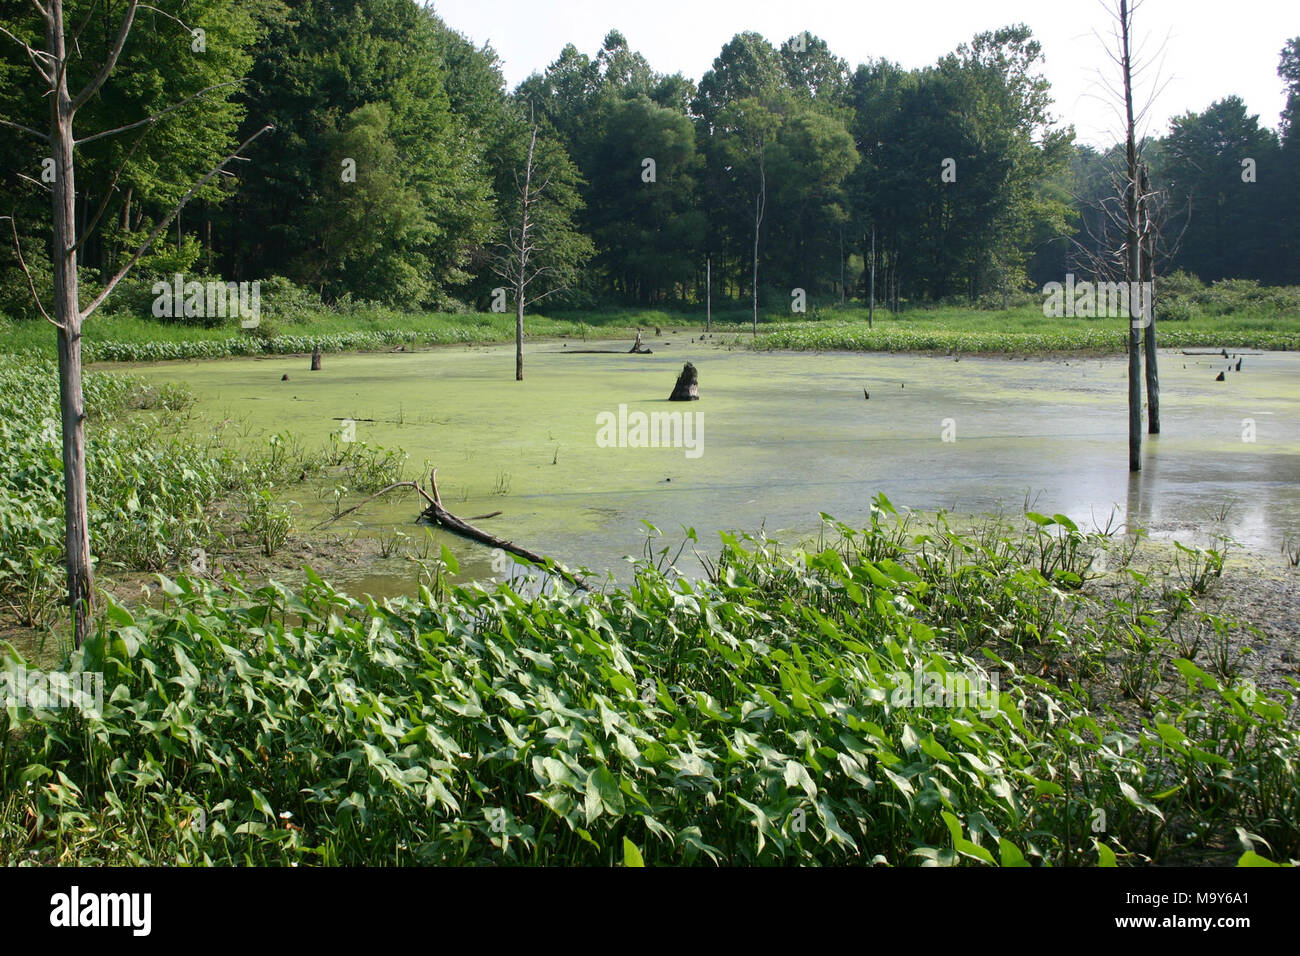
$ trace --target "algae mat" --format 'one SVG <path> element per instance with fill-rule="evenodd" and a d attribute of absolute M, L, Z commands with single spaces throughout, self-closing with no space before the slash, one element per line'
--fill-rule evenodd
<path fill-rule="evenodd" d="M 310 448 L 325 443 L 346 417 L 355 420 L 356 440 L 408 452 L 411 477 L 437 465 L 443 502 L 463 517 L 503 510 L 483 527 L 572 565 L 617 572 L 625 555 L 642 553 L 646 521 L 675 543 L 687 526 L 697 530 L 703 554 L 713 553 L 718 530 L 760 531 L 790 542 L 817 534 L 822 511 L 851 524 L 867 522 L 871 497 L 882 491 L 901 507 L 974 513 L 1023 508 L 1068 514 L 1083 525 L 1104 525 L 1110 515 L 1187 542 L 1206 543 L 1222 532 L 1249 548 L 1276 553 L 1282 540 L 1300 535 L 1300 353 L 1249 354 L 1221 383 L 1213 379 L 1229 363 L 1218 357 L 1161 353 L 1163 434 L 1147 441 L 1142 473 L 1128 473 L 1124 358 L 1036 360 L 851 353 L 752 353 L 675 338 L 647 340 L 654 355 L 573 354 L 572 343 L 533 343 L 526 352 L 525 382 L 513 381 L 513 348 L 495 347 L 326 356 L 322 372 L 308 372 L 306 356 L 163 363 L 133 369 L 156 380 L 184 382 L 199 396 L 197 429 L 233 422 L 251 443 L 288 431 Z M 691 414 L 690 447 L 637 447 L 637 414 Z M 417 506 L 409 501 L 369 507 L 356 524 L 365 531 L 408 526 Z M 376 560 L 353 579 L 378 592 L 407 589 L 396 580 L 411 573 Z M 699 368 L 701 402 L 667 403 L 676 376 L 687 359 Z M 490 574 L 484 548 L 449 540 L 471 575 Z M 327 513 L 322 501 L 309 495 L 299 505 L 307 518 Z"/>

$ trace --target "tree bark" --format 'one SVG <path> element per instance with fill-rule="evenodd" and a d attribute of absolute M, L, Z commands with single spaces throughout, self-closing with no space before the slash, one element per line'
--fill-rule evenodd
<path fill-rule="evenodd" d="M 521 206 L 520 257 L 516 288 L 517 311 L 516 316 L 516 381 L 523 381 L 523 353 L 522 349 L 525 300 L 527 281 L 528 237 L 531 195 L 530 196 L 537 128 L 534 124 L 531 135 L 525 173 L 525 180 Z"/>
<path fill-rule="evenodd" d="M 85 459 L 85 418 L 82 382 L 81 331 L 76 245 L 73 117 L 76 111 L 67 88 L 66 70 L 61 69 L 66 60 L 62 0 L 51 0 L 46 34 L 57 69 L 51 104 L 51 139 L 56 179 L 52 186 L 54 305 L 58 331 L 59 380 L 65 491 L 65 541 L 68 599 L 75 647 L 81 647 L 88 632 L 93 602 L 93 575 L 89 539 Z"/>
<path fill-rule="evenodd" d="M 760 190 L 756 198 L 756 207 L 754 233 L 752 273 L 753 335 L 757 335 L 758 290 L 757 286 L 759 266 L 758 262 L 761 225 L 764 213 L 766 200 L 765 149 L 765 144 L 760 144 L 759 151 Z"/>
<path fill-rule="evenodd" d="M 874 328 L 875 283 L 876 273 L 876 231 L 873 223 L 871 237 L 870 276 L 869 307 L 869 328 Z"/>
<path fill-rule="evenodd" d="M 1144 284 L 1144 293 L 1148 294 L 1149 313 L 1145 315 L 1144 346 L 1148 430 L 1149 434 L 1160 434 L 1160 411 L 1157 344 L 1156 339 L 1156 306 L 1154 266 L 1155 242 L 1155 230 L 1149 207 L 1150 186 L 1147 168 L 1143 163 L 1140 175 L 1142 198 L 1142 226 L 1144 249 L 1142 257 L 1142 280 Z"/>
<path fill-rule="evenodd" d="M 1139 186 L 1131 76 L 1130 20 L 1127 0 L 1120 0 L 1123 88 L 1126 113 L 1126 184 L 1125 195 L 1126 217 L 1126 271 L 1131 291 L 1135 282 L 1139 282 L 1142 275 L 1138 209 L 1139 203 Z M 1142 427 L 1142 408 L 1141 327 L 1133 320 L 1130 295 L 1128 358 L 1129 452 L 1130 472 L 1141 471 Z"/>

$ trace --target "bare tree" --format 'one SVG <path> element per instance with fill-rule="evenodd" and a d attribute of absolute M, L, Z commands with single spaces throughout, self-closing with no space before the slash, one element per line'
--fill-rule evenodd
<path fill-rule="evenodd" d="M 517 225 L 509 228 L 492 263 L 494 272 L 510 284 L 515 296 L 516 314 L 516 381 L 523 381 L 523 332 L 525 306 L 565 290 L 578 264 L 590 255 L 590 241 L 575 232 L 571 220 L 573 209 L 580 202 L 570 180 L 576 175 L 566 158 L 546 153 L 545 142 L 539 144 L 539 126 L 533 121 L 523 170 L 514 174 L 518 192 Z M 537 292 L 533 286 L 540 281 L 546 291 Z"/>
<path fill-rule="evenodd" d="M 1126 275 L 1131 285 L 1142 275 L 1141 248 L 1139 241 L 1141 200 L 1134 117 L 1132 86 L 1131 17 L 1127 0 L 1119 0 L 1119 26 L 1121 38 L 1121 62 L 1126 120 L 1125 156 L 1126 162 L 1125 197 L 1125 224 Z M 1129 460 L 1130 472 L 1141 470 L 1142 426 L 1141 383 L 1141 327 L 1133 321 L 1133 301 L 1130 293 L 1129 310 L 1130 314 L 1128 352 Z"/>
<path fill-rule="evenodd" d="M 1140 168 L 1138 185 L 1141 198 L 1141 210 L 1139 226 L 1139 238 L 1141 265 L 1140 278 L 1144 297 L 1143 348 L 1145 364 L 1148 433 L 1160 434 L 1160 416 L 1158 358 L 1156 339 L 1156 317 L 1155 258 L 1159 196 L 1152 190 L 1147 167 L 1144 162 Z"/>
<path fill-rule="evenodd" d="M 757 336 L 759 250 L 761 225 L 764 217 L 767 198 L 765 161 L 766 137 L 761 134 L 757 145 L 757 153 L 759 176 L 759 185 L 755 198 L 755 210 L 753 244 L 752 279 L 753 335 Z"/>
<path fill-rule="evenodd" d="M 1115 0 L 1115 5 L 1102 4 L 1114 20 L 1113 49 L 1106 47 L 1109 58 L 1118 66 L 1121 84 L 1104 83 L 1114 101 L 1122 104 L 1123 160 L 1108 171 L 1111 193 L 1098 201 L 1080 203 L 1092 206 L 1093 220 L 1085 216 L 1084 229 L 1090 244 L 1075 243 L 1075 250 L 1093 276 L 1108 280 L 1123 279 L 1128 290 L 1129 324 L 1127 347 L 1128 359 L 1129 463 L 1131 472 L 1141 470 L 1143 361 L 1144 356 L 1148 430 L 1152 434 L 1160 433 L 1160 415 L 1155 292 L 1156 260 L 1167 209 L 1165 194 L 1153 189 L 1142 153 L 1143 140 L 1137 132 L 1159 89 L 1154 90 L 1142 110 L 1134 109 L 1134 81 L 1150 64 L 1138 64 L 1133 47 L 1133 16 L 1141 1 Z"/>
<path fill-rule="evenodd" d="M 92 78 L 75 93 L 68 85 L 69 54 L 62 0 L 29 0 L 45 26 L 45 48 L 39 49 L 5 29 L 6 36 L 23 46 L 51 107 L 48 131 L 37 130 L 5 119 L 0 122 L 48 144 L 55 165 L 52 187 L 53 316 L 41 303 L 19 247 L 18 259 L 41 314 L 57 328 L 65 497 L 65 541 L 68 597 L 75 646 L 80 647 L 88 631 L 94 596 L 86 485 L 85 413 L 82 380 L 81 334 L 83 322 L 98 309 L 198 190 L 224 170 L 225 166 L 271 126 L 263 127 L 198 181 L 86 306 L 81 308 L 76 254 L 98 223 L 113 189 L 106 191 L 104 202 L 78 235 L 76 217 L 75 148 L 90 141 L 152 125 L 179 106 L 209 91 L 205 90 L 145 120 L 77 138 L 73 128 L 78 111 L 96 96 L 113 72 L 134 22 L 139 0 L 129 1 L 102 64 Z M 71 38 L 74 50 L 95 9 L 94 4 Z M 18 244 L 17 225 L 11 222 L 16 248 Z M 120 166 L 111 179 L 114 186 L 122 171 Z"/>
<path fill-rule="evenodd" d="M 531 280 L 528 270 L 530 256 L 534 250 L 529 241 L 532 208 L 537 199 L 531 188 L 535 167 L 534 160 L 538 128 L 534 123 L 531 132 L 520 205 L 520 223 L 517 246 L 511 248 L 510 264 L 513 268 L 516 298 L 516 381 L 523 381 L 523 334 L 524 312 L 528 285 Z M 514 255 L 517 251 L 517 262 Z"/>

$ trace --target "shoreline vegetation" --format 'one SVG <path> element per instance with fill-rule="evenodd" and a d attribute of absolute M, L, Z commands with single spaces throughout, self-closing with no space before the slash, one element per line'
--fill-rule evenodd
<path fill-rule="evenodd" d="M 94 551 L 107 566 L 154 573 L 158 591 L 151 602 L 102 599 L 92 638 L 78 653 L 61 646 L 57 444 L 43 424 L 56 406 L 55 384 L 42 363 L 0 360 L 0 436 L 15 455 L 0 497 L 0 606 L 6 628 L 23 621 L 51 637 L 43 653 L 0 641 L 6 673 L 104 674 L 102 706 L 0 709 L 0 864 L 611 864 L 1124 865 L 1157 862 L 1262 865 L 1300 857 L 1300 735 L 1295 678 L 1262 665 L 1268 640 L 1229 602 L 1218 602 L 1228 548 L 1177 548 L 1169 567 L 1153 568 L 1141 534 L 1086 533 L 1061 514 L 968 523 L 910 515 L 878 495 L 865 529 L 824 517 L 823 539 L 801 550 L 745 535 L 722 535 L 720 548 L 684 539 L 707 559 L 702 579 L 683 578 L 652 528 L 631 582 L 582 593 L 511 583 L 455 584 L 456 558 L 426 553 L 411 598 L 349 597 L 309 569 L 300 587 L 195 569 L 193 553 L 232 545 L 270 557 L 292 533 L 277 497 L 286 479 L 320 468 L 346 469 L 355 492 L 391 481 L 393 461 L 359 450 L 272 443 L 261 455 L 237 455 L 216 436 L 198 448 L 175 428 L 190 404 L 183 388 L 151 386 L 127 373 L 88 375 Z"/>
<path fill-rule="evenodd" d="M 749 311 L 730 307 L 714 310 L 709 338 L 703 338 L 704 310 L 614 308 L 527 315 L 524 333 L 534 343 L 563 340 L 594 341 L 631 338 L 641 329 L 649 347 L 662 334 L 690 335 L 697 343 L 760 350 L 856 351 L 1027 355 L 1057 353 L 1121 354 L 1127 346 L 1126 318 L 1044 317 L 1042 303 L 1023 296 L 1006 310 L 950 306 L 908 308 L 896 314 L 877 308 L 871 328 L 865 306 L 812 306 L 806 314 L 769 311 L 762 316 L 757 337 L 752 332 Z M 381 351 L 402 347 L 505 344 L 515 339 L 515 316 L 502 313 L 410 313 L 366 306 L 277 309 L 272 298 L 256 329 L 244 329 L 233 319 L 217 324 L 194 321 L 162 321 L 122 312 L 97 316 L 85 325 L 83 345 L 87 363 L 131 363 L 240 356 L 301 354 L 310 352 Z M 1268 288 L 1233 280 L 1224 292 L 1173 297 L 1157 315 L 1158 342 L 1165 349 L 1210 348 L 1300 350 L 1300 288 Z M 0 319 L 0 353 L 53 357 L 56 337 L 44 322 Z"/>
<path fill-rule="evenodd" d="M 1300 345 L 1300 36 L 1286 40 L 1276 67 L 1287 102 L 1274 127 L 1229 95 L 1138 136 L 1132 80 L 1144 72 L 1129 0 L 1107 3 L 1119 75 L 1104 78 L 1127 120 L 1122 142 L 1088 147 L 1056 109 L 1043 46 L 1026 22 L 980 31 L 926 66 L 841 58 L 821 36 L 736 32 L 699 76 L 661 72 L 617 29 L 584 53 L 572 42 L 512 89 L 498 53 L 416 2 L 107 4 L 68 0 L 0 14 L 0 127 L 6 195 L 0 274 L 0 866 L 1300 866 L 1300 542 L 1294 364 Z M 1145 439 L 1152 480 L 1143 482 L 1142 364 L 1151 434 L 1161 433 L 1157 349 L 1199 355 L 1169 377 L 1181 444 Z M 666 424 L 655 457 L 607 456 L 610 407 Z M 1128 351 L 1129 473 L 1097 480 L 1118 430 L 1119 357 Z M 943 511 L 943 502 L 991 503 L 1050 472 L 1051 488 L 1004 514 Z M 705 400 L 720 454 L 703 457 L 703 412 L 653 410 L 697 395 L 695 362 L 708 359 Z M 105 925 L 151 895 L 94 893 Z M 1106 528 L 1081 514 L 1116 499 Z"/>

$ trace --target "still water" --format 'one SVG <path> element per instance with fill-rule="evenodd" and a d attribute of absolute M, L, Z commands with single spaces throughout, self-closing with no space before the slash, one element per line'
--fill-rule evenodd
<path fill-rule="evenodd" d="M 538 343 L 527 346 L 524 383 L 515 382 L 512 347 L 325 356 L 322 372 L 308 372 L 306 356 L 163 363 L 134 369 L 157 380 L 186 382 L 199 397 L 195 434 L 223 424 L 252 444 L 288 431 L 310 449 L 325 444 L 346 418 L 355 420 L 356 440 L 408 452 L 411 478 L 436 466 L 443 504 L 464 518 L 502 510 L 480 526 L 568 564 L 619 574 L 626 555 L 641 553 L 648 521 L 675 544 L 686 527 L 695 528 L 706 556 L 716 551 L 718 530 L 759 531 L 791 544 L 817 535 L 822 511 L 850 524 L 866 524 L 872 497 L 882 491 L 899 507 L 968 513 L 1036 511 L 1068 514 L 1083 526 L 1129 523 L 1162 537 L 1204 544 L 1225 533 L 1247 548 L 1276 553 L 1284 540 L 1300 536 L 1300 353 L 1244 354 L 1242 369 L 1214 379 L 1229 363 L 1220 357 L 1161 352 L 1162 434 L 1146 441 L 1142 472 L 1127 471 L 1126 361 L 1120 356 L 1098 359 L 1024 359 L 831 353 L 758 353 L 707 345 L 676 335 L 647 341 L 654 355 L 572 354 L 578 343 Z M 411 564 L 376 558 L 336 578 L 350 590 L 392 594 L 410 591 Z M 687 447 L 636 447 L 636 413 L 694 414 Z M 367 535 L 394 528 L 421 535 L 410 523 L 419 507 L 409 500 L 371 506 L 345 525 Z M 491 575 L 486 548 L 441 534 L 471 577 Z M 698 366 L 701 401 L 669 404 L 667 397 L 685 360 Z M 318 491 L 298 502 L 304 528 L 329 511 Z"/>

